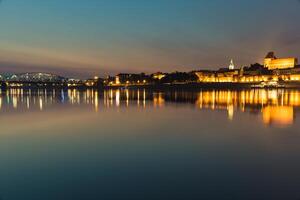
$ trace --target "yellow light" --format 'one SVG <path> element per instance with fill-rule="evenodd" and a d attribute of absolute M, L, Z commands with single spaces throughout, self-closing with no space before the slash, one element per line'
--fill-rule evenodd
<path fill-rule="evenodd" d="M 279 69 L 283 69 L 294 68 L 297 62 L 297 59 L 295 58 L 286 58 L 280 59 L 266 58 L 264 61 L 264 66 L 270 70 Z"/>
<path fill-rule="evenodd" d="M 115 81 L 116 85 L 120 85 L 120 77 L 118 76 L 116 76 Z"/>
<path fill-rule="evenodd" d="M 265 124 L 286 125 L 290 125 L 293 123 L 294 119 L 294 112 L 293 107 L 285 106 L 279 107 L 269 106 L 265 108 L 264 108 L 262 112 L 263 112 L 263 120 Z"/>

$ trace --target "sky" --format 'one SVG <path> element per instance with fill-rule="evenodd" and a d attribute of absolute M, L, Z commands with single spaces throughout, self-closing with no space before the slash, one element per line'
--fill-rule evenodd
<path fill-rule="evenodd" d="M 0 72 L 10 72 L 19 73 L 28 71 L 51 72 L 62 75 L 78 77 L 86 77 L 96 75 L 105 76 L 109 74 L 113 75 L 120 72 L 142 72 L 151 73 L 156 72 L 187 71 L 205 69 L 215 69 L 229 65 L 230 59 L 234 59 L 236 66 L 243 66 L 258 62 L 262 63 L 263 57 L 270 51 L 275 51 L 278 57 L 300 57 L 300 25 L 299 20 L 300 0 L 272 0 L 267 1 L 257 0 L 159 0 L 45 0 L 0 0 Z"/>

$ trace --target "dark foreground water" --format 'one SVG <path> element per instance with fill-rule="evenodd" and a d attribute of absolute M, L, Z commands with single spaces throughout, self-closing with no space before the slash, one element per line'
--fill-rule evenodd
<path fill-rule="evenodd" d="M 120 199 L 152 199 L 156 200 L 181 199 L 200 199 L 287 200 L 300 200 L 300 91 L 288 90 L 209 91 L 190 92 L 178 91 L 156 92 L 143 90 L 79 91 L 75 90 L 63 91 L 45 91 L 12 90 L 0 93 L 0 200 L 61 200 Z"/>

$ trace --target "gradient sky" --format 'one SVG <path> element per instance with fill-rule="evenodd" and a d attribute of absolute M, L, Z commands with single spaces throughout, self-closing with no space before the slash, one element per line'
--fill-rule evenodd
<path fill-rule="evenodd" d="M 228 65 L 232 57 L 238 66 L 247 65 L 256 62 L 260 62 L 268 51 L 275 51 L 279 57 L 290 56 L 300 57 L 300 21 L 300 0 L 274 0 L 270 1 L 254 0 L 250 1 L 242 0 L 143 0 L 4 0 L 0 1 L 0 71 L 18 72 L 31 71 L 42 71 L 81 77 L 90 76 L 95 74 L 104 75 L 120 72 L 127 72 L 186 71 L 200 69 L 214 69 Z"/>

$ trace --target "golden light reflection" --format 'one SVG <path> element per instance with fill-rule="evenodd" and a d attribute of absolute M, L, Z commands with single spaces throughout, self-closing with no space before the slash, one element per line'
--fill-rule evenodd
<path fill-rule="evenodd" d="M 153 103 L 154 107 L 160 107 L 164 106 L 165 102 L 165 100 L 162 93 L 157 93 L 159 94 L 155 94 L 153 99 Z"/>
<path fill-rule="evenodd" d="M 146 90 L 144 90 L 143 93 L 143 106 L 145 109 L 146 105 Z"/>
<path fill-rule="evenodd" d="M 116 106 L 119 107 L 120 105 L 120 90 L 117 90 L 116 93 Z"/>
<path fill-rule="evenodd" d="M 268 106 L 262 109 L 263 117 L 263 122 L 266 124 L 272 124 L 284 126 L 288 125 L 292 125 L 294 121 L 294 110 L 292 106 L 277 106 L 279 107 L 273 106 Z"/>
<path fill-rule="evenodd" d="M 95 111 L 98 112 L 99 110 L 99 102 L 98 95 L 98 91 L 96 91 L 94 97 L 94 101 Z"/>
<path fill-rule="evenodd" d="M 234 114 L 234 106 L 233 105 L 229 105 L 227 108 L 228 112 L 228 118 L 231 120 L 233 120 Z"/>
<path fill-rule="evenodd" d="M 0 111 L 10 108 L 17 110 L 39 110 L 43 111 L 49 108 L 53 105 L 61 104 L 65 106 L 81 106 L 85 105 L 98 112 L 102 104 L 104 108 L 117 107 L 121 107 L 125 108 L 135 106 L 143 108 L 149 107 L 162 108 L 169 102 L 176 103 L 181 103 L 195 105 L 197 109 L 203 110 L 222 111 L 227 118 L 231 121 L 235 120 L 236 116 L 244 112 L 249 113 L 256 114 L 263 123 L 269 125 L 276 125 L 287 126 L 293 124 L 296 116 L 296 112 L 300 109 L 300 91 L 296 90 L 274 89 L 270 90 L 258 89 L 236 91 L 226 90 L 215 90 L 195 92 L 181 91 L 156 92 L 145 90 L 134 90 L 124 89 L 97 91 L 99 90 L 78 90 L 74 89 L 62 90 L 34 90 L 12 89 L 0 93 Z"/>
<path fill-rule="evenodd" d="M 26 101 L 27 110 L 28 109 L 30 109 L 30 105 L 29 96 L 27 96 Z"/>
<path fill-rule="evenodd" d="M 126 90 L 126 105 L 128 108 L 129 104 L 129 90 Z"/>
<path fill-rule="evenodd" d="M 269 125 L 289 125 L 293 124 L 295 116 L 294 113 L 294 108 L 300 106 L 300 91 L 284 90 L 276 90 L 257 90 L 235 91 L 204 91 L 199 93 L 196 103 L 196 106 L 200 109 L 222 110 L 227 111 L 229 120 L 233 120 L 234 113 L 238 111 L 245 112 L 249 111 L 250 112 L 261 111 L 263 118 L 263 123 Z"/>
<path fill-rule="evenodd" d="M 42 112 L 43 109 L 43 100 L 41 96 L 39 99 L 39 107 Z"/>
<path fill-rule="evenodd" d="M 140 90 L 138 90 L 137 93 L 137 105 L 140 106 Z"/>
<path fill-rule="evenodd" d="M 15 110 L 18 106 L 18 100 L 16 96 L 13 96 L 12 98 L 13 104 L 13 108 L 15 108 Z"/>

